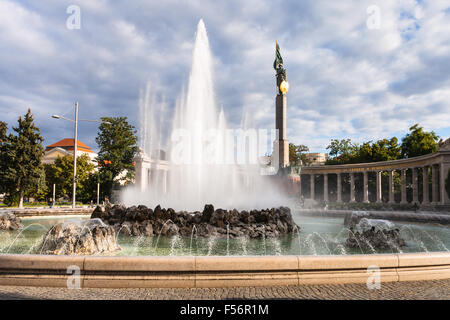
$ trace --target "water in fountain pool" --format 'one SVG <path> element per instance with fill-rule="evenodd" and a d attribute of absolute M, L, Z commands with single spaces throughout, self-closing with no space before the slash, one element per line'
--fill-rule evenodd
<path fill-rule="evenodd" d="M 351 249 L 344 246 L 349 230 L 343 226 L 343 218 L 313 217 L 294 215 L 294 219 L 297 224 L 302 226 L 301 231 L 275 239 L 263 238 L 259 239 L 219 238 L 212 239 L 196 237 L 195 231 L 189 236 L 176 238 L 163 236 L 147 237 L 135 237 L 124 234 L 118 235 L 118 243 L 123 250 L 110 254 L 123 256 L 140 255 L 235 255 L 326 255 L 330 254 L 335 255 L 368 253 L 386 253 L 399 252 L 399 249 L 394 247 L 384 251 L 356 248 Z M 74 219 L 74 217 L 49 217 L 45 218 L 23 218 L 24 229 L 20 231 L 0 231 L 0 253 L 13 253 L 26 254 L 33 253 L 33 249 L 42 239 L 47 230 L 55 224 Z M 400 230 L 401 236 L 406 240 L 407 246 L 401 248 L 403 252 L 447 251 L 450 246 L 450 236 L 449 227 L 435 224 L 403 223 L 394 222 Z M 78 217 L 82 221 L 88 221 L 88 216 Z"/>

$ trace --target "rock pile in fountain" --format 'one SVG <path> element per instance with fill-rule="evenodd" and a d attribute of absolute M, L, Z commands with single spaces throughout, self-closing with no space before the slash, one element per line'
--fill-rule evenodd
<path fill-rule="evenodd" d="M 0 230 L 17 230 L 23 228 L 23 226 L 21 222 L 21 219 L 11 213 L 1 213 L 0 216 Z"/>
<path fill-rule="evenodd" d="M 121 249 L 116 240 L 116 233 L 113 227 L 106 225 L 99 219 L 93 219 L 80 223 L 63 223 L 55 225 L 47 232 L 43 239 L 42 244 L 37 248 L 37 253 L 41 254 L 64 255 L 89 255 L 114 252 Z"/>
<path fill-rule="evenodd" d="M 227 237 L 234 238 L 244 236 L 251 238 L 276 237 L 293 232 L 296 227 L 289 208 L 283 207 L 261 210 L 246 211 L 214 209 L 213 205 L 205 205 L 203 212 L 196 212 L 190 213 L 185 211 L 177 212 L 171 208 L 165 209 L 158 206 L 154 209 L 141 205 L 127 208 L 121 205 L 97 207 L 90 218 L 99 218 L 104 222 L 114 227 L 115 231 L 122 234 L 152 236 L 158 235 L 169 236 L 179 235 L 184 237 L 191 236 L 195 225 L 195 234 L 199 237 Z"/>
<path fill-rule="evenodd" d="M 399 229 L 394 227 L 396 226 L 391 221 L 384 220 L 361 218 L 358 224 L 350 226 L 348 237 L 346 243 L 348 247 L 374 250 L 375 249 L 397 249 L 406 245 L 405 239 L 401 238 Z"/>

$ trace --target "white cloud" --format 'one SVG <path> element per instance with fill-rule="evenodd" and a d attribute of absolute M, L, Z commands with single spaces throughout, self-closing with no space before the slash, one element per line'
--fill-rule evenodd
<path fill-rule="evenodd" d="M 125 115 L 138 124 L 137 106 L 139 90 L 149 80 L 162 91 L 169 105 L 173 105 L 188 77 L 196 22 L 204 17 L 213 53 L 218 105 L 224 107 L 229 122 L 235 127 L 240 125 L 243 114 L 247 114 L 254 126 L 272 128 L 274 124 L 275 77 L 273 67 L 275 38 L 279 41 L 290 84 L 288 96 L 288 140 L 308 145 L 312 151 L 325 149 L 330 139 L 348 136 L 357 141 L 387 137 L 407 130 L 410 125 L 419 123 L 429 129 L 449 131 L 450 115 L 450 32 L 448 0 L 418 1 L 411 0 L 387 1 L 309 1 L 288 3 L 280 1 L 229 1 L 225 3 L 212 1 L 193 1 L 188 4 L 175 1 L 140 1 L 125 3 L 106 1 L 79 1 L 82 17 L 82 30 L 66 30 L 65 25 L 67 3 L 51 0 L 47 6 L 37 5 L 31 0 L 18 3 L 0 0 L 0 111 L 2 119 L 12 123 L 31 106 L 48 142 L 72 134 L 70 126 L 48 121 L 51 114 L 69 110 L 76 99 L 85 117 L 96 118 L 107 115 Z M 381 10 L 381 29 L 369 30 L 366 25 L 368 5 L 377 4 Z M 95 147 L 96 126 L 81 129 L 81 139 Z"/>

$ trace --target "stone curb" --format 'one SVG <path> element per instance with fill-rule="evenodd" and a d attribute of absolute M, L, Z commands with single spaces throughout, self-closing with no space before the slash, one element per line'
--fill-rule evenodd
<path fill-rule="evenodd" d="M 376 266 L 380 268 L 380 278 L 381 282 L 446 279 L 450 279 L 450 253 L 443 252 L 417 253 L 335 256 L 280 256 L 174 257 L 130 257 L 26 255 L 10 254 L 0 255 L 0 285 L 66 287 L 70 274 L 67 274 L 67 267 L 76 265 L 80 270 L 80 282 L 82 287 L 101 288 L 124 288 L 157 287 L 165 288 L 190 287 L 276 286 L 283 285 L 365 283 L 371 274 L 366 271 L 369 266 Z"/>

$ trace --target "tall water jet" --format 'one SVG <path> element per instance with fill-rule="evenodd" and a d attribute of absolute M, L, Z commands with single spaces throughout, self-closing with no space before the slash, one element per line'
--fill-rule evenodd
<path fill-rule="evenodd" d="M 145 180 L 148 187 L 143 194 L 131 188 L 123 193 L 122 200 L 126 205 L 141 204 L 152 206 L 160 204 L 164 207 L 172 207 L 178 210 L 201 210 L 206 203 L 212 203 L 217 207 L 242 209 L 247 208 L 263 208 L 287 205 L 287 199 L 279 193 L 268 177 L 260 175 L 260 167 L 257 161 L 247 161 L 251 158 L 258 160 L 260 150 L 255 150 L 245 146 L 251 137 L 243 135 L 243 150 L 245 161 L 239 161 L 239 147 L 235 145 L 236 135 L 228 128 L 224 110 L 219 111 L 216 105 L 213 81 L 213 60 L 204 21 L 200 20 L 197 26 L 190 73 L 186 93 L 182 93 L 174 109 L 172 123 L 172 130 L 165 148 L 167 152 L 166 157 L 156 156 L 151 148 L 161 148 L 162 135 L 155 128 L 155 123 L 161 124 L 161 121 L 155 121 L 155 102 L 148 90 L 141 94 L 140 104 L 141 120 L 140 138 L 142 151 L 149 162 L 148 173 L 141 174 L 137 179 Z M 244 134 L 248 128 L 239 132 Z M 160 169 L 165 165 L 165 172 Z M 258 146 L 262 145 L 258 139 Z M 269 138 L 268 145 L 272 144 Z"/>

